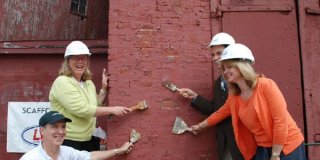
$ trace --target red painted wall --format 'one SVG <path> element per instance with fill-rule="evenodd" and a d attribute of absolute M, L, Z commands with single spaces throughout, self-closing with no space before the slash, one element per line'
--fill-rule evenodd
<path fill-rule="evenodd" d="M 320 51 L 320 1 L 316 0 L 311 0 L 309 1 L 299 1 L 300 11 L 299 17 L 300 23 L 301 49 L 302 53 L 301 58 L 303 66 L 304 88 L 305 107 L 306 115 L 306 119 L 305 121 L 308 133 L 306 138 L 307 146 L 309 153 L 309 160 L 315 160 L 319 159 L 320 155 L 320 128 L 319 124 L 320 120 L 320 87 L 319 82 L 320 72 L 319 71 Z"/>
<path fill-rule="evenodd" d="M 42 40 L 59 40 L 82 39 L 105 39 L 107 35 L 107 1 L 105 0 L 100 0 L 88 1 L 87 16 L 86 18 L 82 19 L 78 16 L 70 13 L 71 0 L 51 0 L 47 1 L 41 0 L 24 1 L 18 0 L 2 0 L 0 4 L 0 41 Z"/>
<path fill-rule="evenodd" d="M 189 101 L 185 100 L 175 93 L 169 91 L 160 84 L 164 81 L 170 80 L 180 87 L 189 87 L 206 97 L 211 97 L 212 87 L 212 63 L 208 46 L 211 39 L 211 29 L 209 9 L 209 1 L 187 0 L 158 0 L 154 1 L 146 0 L 135 1 L 119 0 L 110 1 L 109 20 L 109 33 L 108 37 L 109 43 L 109 72 L 111 76 L 109 100 L 110 105 L 121 105 L 128 106 L 133 105 L 142 100 L 146 100 L 149 106 L 148 110 L 138 113 L 133 113 L 128 116 L 109 120 L 108 127 L 109 138 L 107 143 L 110 149 L 128 140 L 131 129 L 134 128 L 142 134 L 142 139 L 135 146 L 132 152 L 124 158 L 131 159 L 161 159 L 165 160 L 180 159 L 190 160 L 199 159 L 213 159 L 215 155 L 214 134 L 212 130 L 206 131 L 196 137 L 189 133 L 182 135 L 173 135 L 171 131 L 176 116 L 180 116 L 189 124 L 195 124 L 206 118 L 189 106 Z"/>

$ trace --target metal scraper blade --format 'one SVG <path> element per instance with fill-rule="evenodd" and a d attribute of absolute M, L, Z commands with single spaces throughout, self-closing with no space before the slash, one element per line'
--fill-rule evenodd
<path fill-rule="evenodd" d="M 170 90 L 174 92 L 177 91 L 181 90 L 177 87 L 177 86 L 172 83 L 168 81 L 164 81 L 166 82 L 163 82 L 163 85 Z"/>
<path fill-rule="evenodd" d="M 181 134 L 185 132 L 186 131 L 191 131 L 192 129 L 188 127 L 186 123 L 185 124 L 185 120 L 184 122 L 180 117 L 176 117 L 172 131 L 173 134 Z"/>
<path fill-rule="evenodd" d="M 141 134 L 134 129 L 132 129 L 130 136 L 130 140 L 128 140 L 132 143 L 136 143 L 141 137 Z"/>

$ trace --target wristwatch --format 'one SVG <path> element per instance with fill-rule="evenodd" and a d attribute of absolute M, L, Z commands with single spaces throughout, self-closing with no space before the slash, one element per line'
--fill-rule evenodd
<path fill-rule="evenodd" d="M 274 157 L 279 157 L 280 155 L 280 153 L 273 152 L 271 156 Z"/>

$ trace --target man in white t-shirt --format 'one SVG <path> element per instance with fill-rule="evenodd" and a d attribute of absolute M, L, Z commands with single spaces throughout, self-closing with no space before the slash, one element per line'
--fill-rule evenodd
<path fill-rule="evenodd" d="M 19 160 L 77 160 L 106 159 L 112 157 L 116 155 L 130 152 L 133 144 L 129 142 L 124 143 L 120 148 L 110 150 L 102 151 L 96 151 L 90 152 L 84 151 L 80 151 L 67 146 L 62 146 L 63 141 L 66 134 L 66 122 L 72 122 L 71 119 L 65 117 L 60 113 L 56 111 L 50 111 L 42 116 L 39 121 L 40 131 L 42 137 L 42 141 L 37 147 L 26 153 Z"/>

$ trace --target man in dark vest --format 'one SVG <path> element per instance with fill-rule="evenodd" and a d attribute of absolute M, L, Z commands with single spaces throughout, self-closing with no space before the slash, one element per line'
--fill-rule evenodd
<path fill-rule="evenodd" d="M 183 97 L 187 98 L 192 100 L 191 106 L 195 108 L 205 115 L 209 115 L 220 108 L 225 102 L 228 96 L 227 83 L 223 79 L 221 75 L 214 81 L 214 97 L 211 102 L 206 99 L 200 95 L 188 88 L 181 88 L 180 93 Z M 216 126 L 216 132 L 218 160 L 244 160 L 244 159 L 239 150 L 235 140 L 234 135 L 231 119 L 231 116 L 217 125 Z M 219 63 L 215 62 L 220 59 L 223 51 L 228 45 L 236 43 L 233 37 L 226 33 L 221 32 L 215 35 L 212 39 L 210 43 L 211 53 L 213 58 L 213 62 L 216 63 L 217 68 L 220 69 L 221 67 Z"/>

